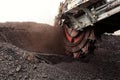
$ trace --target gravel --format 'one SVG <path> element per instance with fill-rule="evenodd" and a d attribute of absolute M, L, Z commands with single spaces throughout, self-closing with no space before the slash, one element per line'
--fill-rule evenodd
<path fill-rule="evenodd" d="M 50 64 L 43 62 L 45 61 L 36 62 L 32 62 L 27 60 L 22 56 L 18 55 L 22 53 L 27 54 L 30 52 L 21 49 L 11 44 L 7 43 L 0 43 L 0 80 L 120 80 L 120 36 L 107 35 L 103 35 L 102 38 L 102 42 L 98 41 L 96 45 L 97 47 L 94 53 L 94 54 L 89 55 L 86 59 L 89 61 L 85 62 L 81 61 L 83 60 L 72 60 L 69 62 L 64 61 L 60 62 L 58 62 L 55 64 Z"/>

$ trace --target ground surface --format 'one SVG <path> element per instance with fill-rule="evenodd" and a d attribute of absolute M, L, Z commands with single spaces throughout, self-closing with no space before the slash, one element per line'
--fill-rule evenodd
<path fill-rule="evenodd" d="M 98 42 L 97 44 L 98 48 L 95 51 L 95 55 L 89 56 L 90 60 L 87 62 L 86 63 L 81 61 L 73 61 L 67 62 L 65 61 L 59 62 L 56 64 L 48 64 L 43 61 L 39 62 L 33 63 L 27 60 L 26 60 L 18 55 L 19 53 L 27 53 L 27 52 L 9 44 L 4 43 L 0 43 L 0 80 L 120 80 L 120 36 L 118 36 L 104 35 L 102 38 L 102 42 Z M 18 54 L 16 54 L 17 52 Z"/>

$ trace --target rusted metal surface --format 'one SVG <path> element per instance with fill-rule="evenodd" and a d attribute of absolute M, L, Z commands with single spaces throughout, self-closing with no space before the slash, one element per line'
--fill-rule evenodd
<path fill-rule="evenodd" d="M 81 56 L 85 55 L 89 53 L 89 47 L 94 44 L 90 44 L 90 41 L 95 41 L 94 30 L 88 29 L 87 29 L 84 31 L 77 31 L 72 28 L 68 28 L 65 24 L 65 26 L 63 26 L 63 29 L 65 38 L 65 42 L 66 54 L 68 55 L 72 54 L 70 55 L 73 55 L 74 58 L 79 58 Z M 71 31 L 72 29 L 74 33 L 75 31 L 78 33 L 77 35 L 73 37 L 74 36 L 70 36 L 70 34 L 74 34 L 73 33 L 69 33 L 69 29 Z"/>

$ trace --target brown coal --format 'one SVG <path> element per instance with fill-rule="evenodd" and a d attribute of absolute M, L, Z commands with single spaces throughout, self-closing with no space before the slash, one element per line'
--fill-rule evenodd
<path fill-rule="evenodd" d="M 31 22 L 8 22 L 4 23 L 0 23 L 0 41 L 7 42 L 12 44 L 23 49 L 30 51 L 41 52 L 57 54 L 62 54 L 64 53 L 63 34 L 61 28 L 62 27 L 56 27 L 46 24 L 37 23 Z"/>

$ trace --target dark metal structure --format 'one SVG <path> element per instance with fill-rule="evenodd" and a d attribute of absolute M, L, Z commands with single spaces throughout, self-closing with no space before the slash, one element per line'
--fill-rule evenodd
<path fill-rule="evenodd" d="M 120 29 L 120 22 L 119 24 L 120 18 L 120 0 L 65 0 L 65 1 L 60 3 L 59 14 L 58 16 L 61 18 L 60 23 L 60 24 L 63 28 L 63 33 L 64 31 L 65 38 L 66 54 L 68 54 L 74 56 L 74 58 L 78 58 L 82 56 L 84 56 L 88 53 L 89 53 L 93 52 L 95 47 L 94 44 L 96 39 L 101 36 L 101 34 L 105 33 L 106 32 L 112 32 L 116 30 Z"/>

